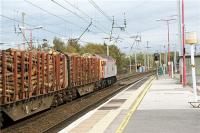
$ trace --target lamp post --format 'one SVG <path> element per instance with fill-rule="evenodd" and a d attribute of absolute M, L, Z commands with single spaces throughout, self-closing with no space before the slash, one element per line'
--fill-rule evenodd
<path fill-rule="evenodd" d="M 183 82 L 182 83 L 184 87 L 186 84 L 186 67 L 185 52 L 185 30 L 184 15 L 184 0 L 182 0 L 182 26 L 181 24 L 182 28 L 182 47 L 183 53 L 182 51 L 183 55 Z"/>
<path fill-rule="evenodd" d="M 170 58 L 170 34 L 169 36 L 170 32 L 169 29 L 170 31 L 169 26 L 169 22 L 177 19 L 160 19 L 155 21 L 162 21 L 166 22 L 167 26 L 167 32 L 168 38 L 167 36 L 168 48 L 168 73 L 170 77 L 171 75 L 171 71 Z"/>
<path fill-rule="evenodd" d="M 135 70 L 137 73 L 137 54 L 135 50 Z"/>
<path fill-rule="evenodd" d="M 149 51 L 148 53 L 149 50 L 148 49 L 152 47 L 149 47 L 149 41 L 147 41 L 147 47 L 146 45 L 147 53 L 147 70 L 149 70 L 149 63 L 150 65 L 149 60 Z"/>
<path fill-rule="evenodd" d="M 26 30 L 30 31 L 30 42 L 29 47 L 32 48 L 32 31 L 36 29 L 42 29 L 44 27 L 42 26 L 37 26 L 33 28 L 19 27 L 19 28 L 21 31 L 24 30 L 22 31 Z M 22 34 L 23 34 L 23 33 L 22 32 Z"/>

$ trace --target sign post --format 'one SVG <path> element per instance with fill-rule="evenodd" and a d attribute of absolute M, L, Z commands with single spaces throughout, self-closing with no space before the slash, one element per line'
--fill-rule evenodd
<path fill-rule="evenodd" d="M 187 32 L 186 35 L 186 44 L 188 44 L 192 47 L 190 47 L 191 57 L 191 62 L 192 76 L 193 88 L 194 98 L 195 102 L 198 102 L 198 97 L 197 93 L 196 80 L 195 66 L 194 51 L 194 45 L 197 44 L 197 33 L 195 32 Z"/>

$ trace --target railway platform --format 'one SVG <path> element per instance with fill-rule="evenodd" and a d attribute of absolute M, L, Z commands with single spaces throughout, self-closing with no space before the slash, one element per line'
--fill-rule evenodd
<path fill-rule="evenodd" d="M 120 132 L 131 133 L 133 132 L 138 133 L 178 133 L 176 132 L 186 133 L 190 132 L 191 133 L 200 131 L 200 108 L 194 108 L 188 103 L 189 99 L 193 96 L 192 89 L 188 86 L 183 88 L 179 81 L 175 79 L 171 79 L 163 76 L 156 80 L 154 76 L 149 79 L 144 79 L 130 86 L 109 100 L 105 103 L 93 110 L 89 112 L 63 129 L 58 133 L 63 133 L 67 132 L 72 133 L 83 133 L 87 132 L 92 133 L 115 133 L 113 132 L 122 133 Z"/>
<path fill-rule="evenodd" d="M 167 77 L 160 77 L 160 80 L 154 80 L 148 92 L 143 99 L 137 109 L 134 113 L 130 118 L 129 122 L 123 130 L 123 132 L 128 133 L 134 132 L 139 133 L 195 133 L 200 131 L 200 108 L 194 108 L 188 103 L 193 97 L 192 89 L 188 86 L 183 88 L 179 81 L 174 79 L 171 79 Z"/>

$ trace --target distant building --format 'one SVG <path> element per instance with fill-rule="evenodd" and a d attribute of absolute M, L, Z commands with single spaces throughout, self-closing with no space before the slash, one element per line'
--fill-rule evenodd
<path fill-rule="evenodd" d="M 191 59 L 190 55 L 186 55 L 186 68 L 187 82 L 188 84 L 192 84 L 192 80 L 191 65 Z M 197 83 L 198 84 L 200 84 L 200 55 L 195 55 L 195 63 L 196 73 L 197 79 L 196 77 Z M 179 59 L 179 71 L 181 76 L 179 77 L 182 78 L 182 74 L 183 76 L 182 71 L 183 70 L 182 63 L 182 56 L 180 56 Z"/>

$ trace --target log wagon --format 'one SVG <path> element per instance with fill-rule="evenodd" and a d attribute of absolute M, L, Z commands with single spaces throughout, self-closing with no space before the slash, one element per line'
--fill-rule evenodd
<path fill-rule="evenodd" d="M 79 97 L 93 92 L 97 90 L 108 86 L 116 82 L 116 78 L 117 70 L 115 61 L 110 57 L 105 57 L 97 55 L 92 55 L 82 56 L 75 54 L 67 54 L 56 52 L 48 52 L 32 50 L 33 51 L 23 51 L 12 49 L 0 51 L 0 104 L 1 112 L 10 117 L 14 121 L 16 121 L 52 107 L 53 106 L 57 106 L 64 103 L 69 102 Z"/>

